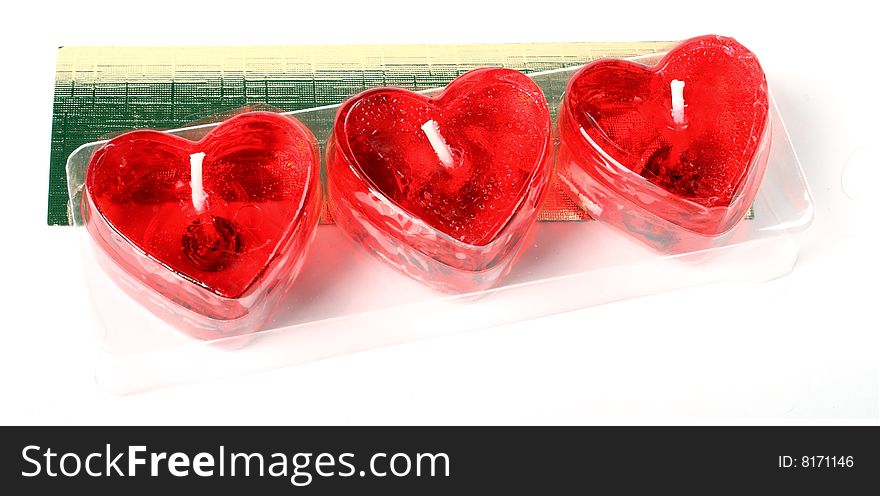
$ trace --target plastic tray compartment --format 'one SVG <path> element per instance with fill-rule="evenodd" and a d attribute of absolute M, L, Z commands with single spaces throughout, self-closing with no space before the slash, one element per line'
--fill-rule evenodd
<path fill-rule="evenodd" d="M 722 281 L 764 281 L 787 274 L 794 266 L 804 233 L 813 220 L 813 202 L 799 162 L 778 111 L 771 98 L 773 136 L 768 167 L 750 217 L 739 223 L 723 246 L 671 256 L 655 252 L 631 238 L 597 221 L 539 223 L 533 240 L 507 278 L 494 289 L 453 296 L 438 293 L 402 275 L 358 249 L 335 225 L 321 225 L 302 272 L 281 309 L 263 330 L 255 334 L 202 342 L 184 335 L 130 299 L 99 267 L 84 228 L 80 231 L 87 286 L 98 318 L 100 349 L 96 380 L 109 391 L 124 393 L 275 368 L 378 347 L 513 322 L 684 287 Z M 93 142 L 78 148 L 68 159 L 67 172 L 73 218 L 80 225 L 79 202 L 88 158 L 104 142 Z M 554 116 L 569 77 L 580 67 L 529 74 L 544 90 Z M 337 106 L 328 106 L 294 112 L 298 119 L 311 128 L 323 145 Z M 194 140 L 206 134 L 216 123 L 170 131 Z M 634 59 L 650 65 L 664 54 Z"/>

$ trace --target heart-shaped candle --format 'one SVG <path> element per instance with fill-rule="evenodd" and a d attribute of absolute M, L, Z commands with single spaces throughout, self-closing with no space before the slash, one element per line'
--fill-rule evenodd
<path fill-rule="evenodd" d="M 255 331 L 267 318 L 295 278 L 316 229 L 320 199 L 319 158 L 316 140 L 310 131 L 294 119 L 269 112 L 252 112 L 233 117 L 196 142 L 158 131 L 133 131 L 111 139 L 92 156 L 87 170 L 82 207 L 86 225 L 99 250 L 101 264 L 122 287 L 152 311 L 191 335 L 206 339 Z"/>
<path fill-rule="evenodd" d="M 621 60 L 601 60 L 587 65 L 570 78 L 559 114 L 560 146 L 557 165 L 561 181 L 592 216 L 632 234 L 655 248 L 672 252 L 708 247 L 744 217 L 757 192 L 767 164 L 770 144 L 769 100 L 765 76 L 755 55 L 732 38 L 705 36 L 682 42 L 652 67 Z"/>
<path fill-rule="evenodd" d="M 431 97 L 396 88 L 371 89 L 350 99 L 339 108 L 328 150 L 329 195 L 334 206 L 334 219 L 352 238 L 401 271 L 439 290 L 466 291 L 489 287 L 509 270 L 515 255 L 532 226 L 549 183 L 552 163 L 551 122 L 545 97 L 538 86 L 521 72 L 498 68 L 473 69 L 452 82 L 440 93 Z"/>

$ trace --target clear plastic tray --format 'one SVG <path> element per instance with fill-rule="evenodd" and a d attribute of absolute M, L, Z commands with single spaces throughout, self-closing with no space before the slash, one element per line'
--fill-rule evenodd
<path fill-rule="evenodd" d="M 88 288 L 99 324 L 100 353 L 95 375 L 100 385 L 113 392 L 128 393 L 183 383 L 266 370 L 378 347 L 493 326 L 694 285 L 733 280 L 764 281 L 787 274 L 794 266 L 805 230 L 813 220 L 813 202 L 799 162 L 775 104 L 771 102 L 773 134 L 768 168 L 753 208 L 753 216 L 739 223 L 724 246 L 672 256 L 660 254 L 600 222 L 541 222 L 534 237 L 507 278 L 495 289 L 452 296 L 433 291 L 362 252 L 333 225 L 321 225 L 302 272 L 281 309 L 261 333 L 206 342 L 185 336 L 128 297 L 99 267 L 87 234 L 82 228 L 83 260 Z M 80 225 L 79 202 L 88 158 L 103 142 L 82 145 L 68 158 L 67 171 L 73 219 Z M 568 78 L 579 68 L 572 68 L 529 74 L 544 90 L 554 115 Z M 324 143 L 336 105 L 293 112 Z M 170 131 L 197 140 L 216 123 Z M 650 65 L 664 54 L 634 59 Z"/>

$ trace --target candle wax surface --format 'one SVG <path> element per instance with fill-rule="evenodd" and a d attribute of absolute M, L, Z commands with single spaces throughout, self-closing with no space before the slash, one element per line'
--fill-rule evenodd
<path fill-rule="evenodd" d="M 350 158 L 380 192 L 410 214 L 460 242 L 473 245 L 484 245 L 491 242 L 515 212 L 523 198 L 526 187 L 545 153 L 548 142 L 549 115 L 544 98 L 537 86 L 520 73 L 503 69 L 484 69 L 470 72 L 456 80 L 439 96 L 432 98 L 397 89 L 380 89 L 366 92 L 345 109 L 343 133 Z M 428 136 L 432 132 L 439 134 L 433 140 Z M 444 158 L 443 144 L 448 147 Z M 445 164 L 451 154 L 451 164 Z"/>
<path fill-rule="evenodd" d="M 98 211 L 115 229 L 145 253 L 178 273 L 224 297 L 237 298 L 257 280 L 297 222 L 312 175 L 317 173 L 315 151 L 308 137 L 288 118 L 271 113 L 257 112 L 238 116 L 222 124 L 198 143 L 156 131 L 135 131 L 115 138 L 97 152 L 89 164 L 87 188 Z M 202 183 L 206 195 L 204 210 L 195 209 L 191 184 L 191 154 L 205 152 L 202 167 Z"/>
<path fill-rule="evenodd" d="M 747 173 L 768 120 L 768 93 L 764 74 L 755 56 L 732 38 L 706 36 L 686 41 L 671 51 L 657 66 L 650 68 L 631 62 L 619 60 L 603 60 L 591 64 L 577 74 L 568 87 L 570 110 L 576 122 L 602 150 L 619 163 L 669 192 L 708 207 L 724 206 L 730 203 Z M 683 81 L 684 122 L 680 124 L 674 121 L 671 84 L 674 80 Z"/>

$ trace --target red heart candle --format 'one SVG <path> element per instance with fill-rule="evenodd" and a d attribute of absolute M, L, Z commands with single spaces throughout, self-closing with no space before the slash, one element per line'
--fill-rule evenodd
<path fill-rule="evenodd" d="M 705 36 L 682 42 L 653 67 L 622 60 L 602 60 L 586 65 L 569 80 L 557 122 L 561 141 L 557 162 L 558 174 L 573 198 L 595 217 L 625 231 L 658 249 L 674 253 L 711 246 L 743 218 L 754 199 L 766 168 L 770 144 L 769 100 L 765 76 L 755 55 L 732 38 Z"/>
<path fill-rule="evenodd" d="M 224 122 L 196 143 L 164 132 L 144 130 L 127 133 L 110 140 L 92 156 L 87 169 L 82 206 L 86 227 L 98 248 L 100 262 L 120 286 L 155 313 L 190 334 L 200 338 L 214 338 L 254 331 L 267 319 L 296 276 L 317 225 L 320 197 L 320 163 L 315 136 L 297 120 L 269 112 L 244 113 Z"/>
<path fill-rule="evenodd" d="M 399 270 L 435 288 L 450 291 L 467 291 L 489 287 L 507 272 L 535 220 L 551 176 L 552 156 L 550 115 L 544 95 L 535 83 L 518 71 L 486 67 L 463 74 L 433 98 L 398 88 L 373 88 L 350 99 L 339 108 L 328 148 L 328 189 L 337 224 L 363 246 Z"/>

